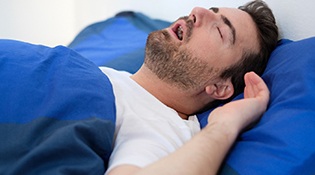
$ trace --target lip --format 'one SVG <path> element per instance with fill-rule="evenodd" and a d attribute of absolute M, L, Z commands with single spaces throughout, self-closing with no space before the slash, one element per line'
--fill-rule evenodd
<path fill-rule="evenodd" d="M 179 20 L 177 21 L 170 27 L 169 31 L 171 34 L 177 41 L 182 42 L 184 41 L 187 28 L 186 27 L 186 22 L 183 20 Z M 182 40 L 179 40 L 178 36 L 177 38 L 177 30 L 180 25 L 182 28 L 182 32 L 183 32 L 182 36 L 183 36 Z"/>

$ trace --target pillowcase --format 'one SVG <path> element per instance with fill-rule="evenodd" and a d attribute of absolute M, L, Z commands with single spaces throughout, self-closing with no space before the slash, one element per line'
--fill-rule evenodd
<path fill-rule="evenodd" d="M 119 70 L 123 70 L 134 74 L 141 66 L 144 60 L 145 41 L 149 33 L 155 30 L 161 29 L 169 26 L 172 23 L 157 19 L 152 19 L 142 13 L 129 11 L 123 11 L 113 17 L 97 23 L 92 24 L 81 31 L 69 45 L 68 47 L 71 48 L 90 60 L 98 66 L 110 67 Z"/>
<path fill-rule="evenodd" d="M 288 40 L 282 40 L 272 54 L 268 63 L 266 70 L 262 76 L 270 90 L 270 102 L 267 110 L 255 127 L 245 132 L 241 135 L 228 155 L 226 159 L 226 165 L 221 174 L 231 174 L 230 168 L 240 174 L 249 175 L 253 174 L 258 175 L 275 174 L 279 175 L 296 174 L 310 175 L 315 173 L 315 168 L 314 164 L 315 160 L 315 104 L 315 37 L 293 42 Z M 201 125 L 205 127 L 207 117 L 206 113 L 199 116 L 201 120 Z M 229 168 L 229 173 L 224 170 Z M 242 93 L 241 95 L 236 98 L 242 98 Z"/>

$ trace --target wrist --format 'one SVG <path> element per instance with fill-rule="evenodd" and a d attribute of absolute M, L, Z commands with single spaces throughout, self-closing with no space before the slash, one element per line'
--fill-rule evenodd
<path fill-rule="evenodd" d="M 235 127 L 237 126 L 228 122 L 222 122 L 216 121 L 218 122 L 214 122 L 208 123 L 208 124 L 203 130 L 208 133 L 212 140 L 213 139 L 214 139 L 216 136 L 221 143 L 222 141 L 222 144 L 228 144 L 233 143 L 236 139 L 240 132 L 240 131 L 239 127 Z M 222 139 L 223 138 L 225 139 Z"/>
<path fill-rule="evenodd" d="M 224 133 L 230 135 L 238 135 L 241 131 L 243 129 L 244 125 L 246 122 L 242 116 L 242 112 L 239 111 L 235 109 L 226 110 L 225 111 L 223 107 L 220 107 L 211 112 L 208 118 L 208 125 L 215 128 L 217 130 L 219 130 Z"/>

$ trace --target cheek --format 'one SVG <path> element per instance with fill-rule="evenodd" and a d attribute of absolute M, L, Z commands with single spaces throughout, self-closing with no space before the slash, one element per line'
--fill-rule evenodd
<path fill-rule="evenodd" d="M 209 63 L 210 64 L 214 64 L 221 56 L 220 52 L 219 54 L 220 48 L 218 48 L 216 44 L 208 40 L 201 39 L 198 41 L 189 43 L 186 47 L 194 56 L 203 60 L 204 61 Z"/>
<path fill-rule="evenodd" d="M 230 66 L 235 63 L 238 59 L 236 58 L 238 57 L 237 54 L 232 54 L 229 50 L 225 49 L 218 48 L 212 47 L 204 47 L 204 45 L 200 45 L 199 47 L 193 47 L 193 49 L 191 49 L 191 52 L 195 59 L 198 59 L 210 67 L 212 67 L 213 72 L 217 72 Z"/>
<path fill-rule="evenodd" d="M 198 58 L 212 66 L 219 69 L 224 67 L 228 67 L 229 66 L 235 62 L 239 56 L 239 53 L 234 50 L 236 48 L 227 47 L 223 44 L 221 38 L 220 38 L 213 33 L 202 30 L 196 30 L 193 34 L 191 39 L 187 44 L 180 46 L 190 51 L 193 55 L 193 56 Z"/>
<path fill-rule="evenodd" d="M 186 47 L 199 57 L 201 58 L 209 56 L 210 53 L 213 56 L 217 56 L 221 49 L 220 48 L 220 44 L 218 40 L 217 40 L 215 36 L 212 36 L 210 32 L 202 31 L 204 30 L 201 30 L 194 32 L 194 34 L 190 41 L 191 42 L 188 42 Z"/>

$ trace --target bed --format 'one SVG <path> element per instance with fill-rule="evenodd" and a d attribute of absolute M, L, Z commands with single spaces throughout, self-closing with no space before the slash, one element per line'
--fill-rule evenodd
<path fill-rule="evenodd" d="M 110 82 L 97 67 L 106 66 L 133 73 L 139 69 L 144 57 L 144 48 L 147 35 L 152 31 L 166 27 L 171 22 L 151 18 L 142 13 L 130 11 L 123 11 L 110 18 L 103 21 L 91 24 L 81 31 L 67 47 L 61 46 L 52 48 L 13 40 L 0 40 L 0 48 L 7 48 L 0 50 L 0 66 L 1 92 L 0 109 L 1 113 L 0 122 L 0 174 L 103 174 L 105 170 L 112 144 L 115 122 L 115 104 Z M 296 174 L 310 175 L 315 173 L 315 108 L 314 104 L 315 98 L 315 38 L 311 36 L 298 40 L 282 37 L 276 49 L 272 54 L 267 67 L 262 77 L 269 87 L 271 94 L 270 102 L 267 110 L 260 121 L 252 128 L 241 135 L 227 156 L 219 173 L 228 175 L 237 174 L 275 174 L 279 175 Z M 210 111 L 197 115 L 203 128 L 206 124 L 206 118 Z M 234 99 L 243 98 L 241 94 Z"/>

